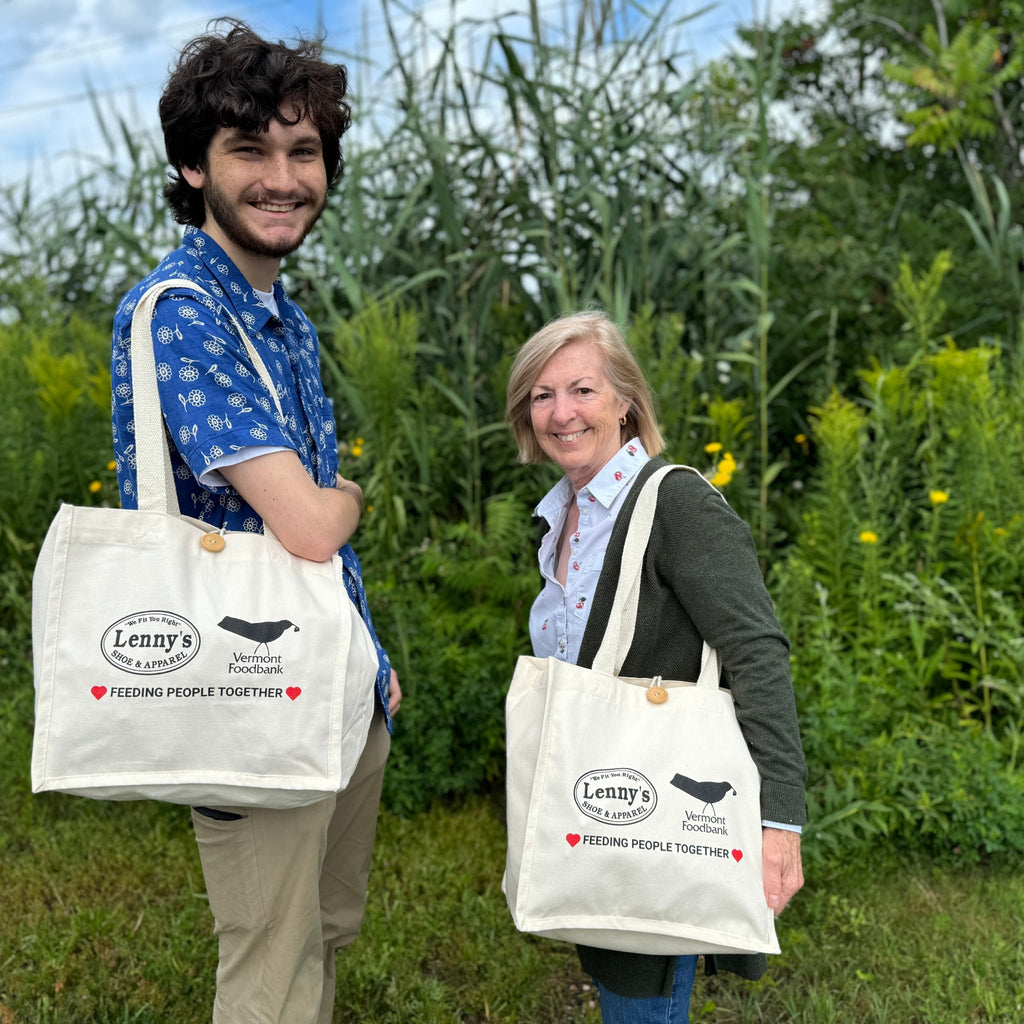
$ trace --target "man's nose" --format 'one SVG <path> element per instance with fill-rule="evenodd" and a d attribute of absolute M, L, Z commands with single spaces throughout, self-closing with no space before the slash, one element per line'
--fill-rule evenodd
<path fill-rule="evenodd" d="M 262 177 L 264 186 L 269 190 L 283 195 L 293 192 L 295 181 L 295 176 L 287 154 L 274 154 L 264 162 Z"/>

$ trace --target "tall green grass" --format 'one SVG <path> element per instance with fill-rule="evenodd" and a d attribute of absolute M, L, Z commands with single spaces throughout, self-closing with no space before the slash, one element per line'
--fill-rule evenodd
<path fill-rule="evenodd" d="M 532 506 L 555 478 L 550 467 L 520 467 L 501 413 L 507 370 L 516 348 L 544 320 L 570 306 L 600 303 L 623 321 L 656 395 L 671 457 L 717 474 L 732 505 L 754 526 L 771 591 L 793 644 L 793 670 L 811 772 L 812 858 L 845 858 L 881 838 L 956 864 L 1024 852 L 1020 747 L 1024 728 L 1021 423 L 1023 376 L 1014 336 L 994 339 L 968 326 L 953 342 L 943 333 L 949 274 L 973 252 L 911 252 L 886 282 L 898 330 L 857 340 L 863 363 L 848 360 L 820 307 L 791 311 L 785 254 L 802 239 L 783 236 L 781 214 L 804 201 L 791 187 L 770 114 L 773 97 L 784 94 L 779 47 L 767 37 L 753 55 L 693 70 L 686 51 L 685 22 L 600 0 L 580 21 L 531 2 L 518 18 L 454 25 L 436 40 L 426 22 L 407 36 L 391 25 L 393 58 L 379 95 L 399 97 L 377 136 L 346 150 L 348 167 L 317 234 L 285 267 L 287 283 L 321 330 L 325 378 L 335 399 L 344 472 L 364 483 L 367 508 L 357 539 L 378 624 L 410 695 L 398 724 L 387 798 L 404 815 L 501 782 L 502 698 L 517 654 L 527 649 L 526 615 L 537 584 Z M 171 246 L 176 235 L 159 196 L 162 163 L 151 145 L 121 125 L 108 127 L 113 157 L 63 195 L 36 206 L 29 191 L 6 189 L 0 211 L 9 246 L 0 256 L 0 656 L 9 728 L 26 729 L 31 717 L 29 598 L 34 556 L 59 501 L 117 501 L 110 474 L 106 335 L 119 292 Z M 979 188 L 967 196 L 972 240 L 1014 288 L 1018 233 L 1008 197 Z"/>
<path fill-rule="evenodd" d="M 21 783 L 2 798 L 4 820 L 18 822 L 18 834 L 0 833 L 6 884 L 0 888 L 0 1020 L 7 1024 L 197 1024 L 210 1018 L 216 960 L 215 941 L 186 810 L 157 804 L 105 804 L 56 796 L 28 798 Z M 880 1024 L 1012 1024 L 1024 1011 L 1024 957 L 1019 940 L 1024 914 L 1024 888 L 1017 863 L 948 872 L 879 845 L 866 856 L 826 871 L 815 871 L 778 923 L 782 955 L 770 959 L 769 974 L 752 984 L 728 975 L 696 979 L 691 1019 L 718 1024 L 838 1024 L 856 1020 Z M 379 827 L 363 935 L 338 958 L 337 1023 L 349 1024 L 598 1024 L 598 996 L 569 946 L 515 933 L 499 888 L 504 861 L 504 825 L 500 801 L 475 798 L 407 818 L 384 812 Z"/>

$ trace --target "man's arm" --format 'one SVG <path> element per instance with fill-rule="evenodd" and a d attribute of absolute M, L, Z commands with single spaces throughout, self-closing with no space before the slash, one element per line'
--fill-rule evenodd
<path fill-rule="evenodd" d="M 285 548 L 293 554 L 314 561 L 327 561 L 348 541 L 358 526 L 362 509 L 362 492 L 358 485 L 339 476 L 335 489 L 320 487 L 311 479 L 294 451 L 278 451 L 254 457 L 238 464 L 221 468 L 222 475 L 263 520 Z"/>

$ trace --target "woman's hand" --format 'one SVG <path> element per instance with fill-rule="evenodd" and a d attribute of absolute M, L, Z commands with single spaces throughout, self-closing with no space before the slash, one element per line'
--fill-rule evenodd
<path fill-rule="evenodd" d="M 393 668 L 391 670 L 389 688 L 389 712 L 392 716 L 400 709 L 402 698 L 402 693 L 397 674 Z"/>
<path fill-rule="evenodd" d="M 801 863 L 800 842 L 800 833 L 776 828 L 764 828 L 762 833 L 764 889 L 767 904 L 778 917 L 793 895 L 802 887 L 804 880 Z"/>

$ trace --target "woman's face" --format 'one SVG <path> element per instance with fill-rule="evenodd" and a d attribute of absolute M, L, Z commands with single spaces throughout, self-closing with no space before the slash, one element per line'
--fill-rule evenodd
<path fill-rule="evenodd" d="M 615 394 L 606 376 L 603 358 L 598 348 L 590 340 L 578 340 L 565 345 L 548 360 L 531 389 L 531 423 L 540 447 L 567 476 L 577 491 L 591 480 L 622 446 L 619 419 L 629 410 L 629 403 Z"/>

